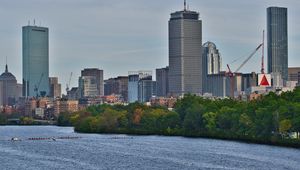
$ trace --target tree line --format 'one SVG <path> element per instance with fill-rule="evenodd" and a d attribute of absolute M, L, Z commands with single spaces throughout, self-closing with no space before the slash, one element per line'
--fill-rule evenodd
<path fill-rule="evenodd" d="M 69 125 L 74 126 L 75 131 L 89 133 L 115 133 L 138 134 L 176 135 L 194 137 L 204 137 L 241 140 L 260 143 L 283 145 L 300 146 L 299 142 L 300 122 L 300 88 L 296 88 L 293 92 L 285 92 L 279 95 L 272 92 L 255 100 L 247 102 L 229 99 L 218 99 L 212 100 L 193 95 L 187 95 L 176 102 L 174 110 L 171 111 L 166 108 L 157 106 L 148 106 L 138 103 L 133 103 L 126 106 L 120 105 L 105 105 L 91 106 L 84 110 L 73 113 L 61 113 L 58 119 L 58 125 Z"/>

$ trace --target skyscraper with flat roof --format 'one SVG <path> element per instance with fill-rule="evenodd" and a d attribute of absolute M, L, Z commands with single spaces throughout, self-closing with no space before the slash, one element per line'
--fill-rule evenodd
<path fill-rule="evenodd" d="M 268 58 L 268 72 L 270 73 L 279 74 L 281 75 L 283 80 L 287 81 L 288 79 L 288 33 L 287 12 L 287 8 L 279 7 L 270 7 L 268 8 L 267 9 L 267 36 Z"/>
<path fill-rule="evenodd" d="M 165 68 L 156 69 L 156 95 L 162 97 L 166 97 L 168 93 L 168 89 L 169 87 L 168 83 L 169 83 L 168 77 L 169 71 L 169 67 L 165 67 Z"/>
<path fill-rule="evenodd" d="M 169 94 L 173 96 L 179 96 L 183 95 L 187 93 L 198 94 L 202 94 L 202 28 L 202 22 L 199 18 L 199 13 L 187 9 L 185 4 L 184 10 L 172 13 L 169 22 Z"/>
<path fill-rule="evenodd" d="M 23 96 L 27 97 L 31 97 L 42 94 L 49 95 L 49 37 L 48 28 L 44 27 L 32 26 L 24 26 L 22 29 L 22 43 L 23 65 Z"/>
<path fill-rule="evenodd" d="M 131 103 L 139 101 L 140 102 L 145 102 L 151 98 L 152 94 L 152 71 L 130 71 L 128 74 L 128 102 Z"/>
<path fill-rule="evenodd" d="M 96 96 L 103 96 L 104 94 L 104 83 L 103 74 L 103 70 L 101 70 L 97 68 L 85 68 L 85 69 L 81 71 L 81 76 L 94 76 L 96 80 L 96 86 L 97 90 L 95 94 L 93 95 Z"/>

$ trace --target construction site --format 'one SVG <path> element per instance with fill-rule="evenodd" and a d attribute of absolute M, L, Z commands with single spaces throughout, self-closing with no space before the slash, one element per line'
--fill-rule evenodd
<path fill-rule="evenodd" d="M 228 70 L 222 71 L 216 74 L 207 74 L 204 78 L 204 82 L 207 84 L 204 89 L 204 96 L 209 97 L 230 98 L 228 97 L 243 100 L 252 100 L 257 98 L 263 94 L 265 94 L 271 91 L 279 93 L 285 91 L 293 90 L 297 83 L 297 82 L 288 81 L 284 81 L 279 73 L 267 73 L 265 70 L 265 58 L 264 54 L 265 40 L 265 31 L 263 31 L 262 42 L 252 51 L 250 55 L 246 57 L 242 57 L 235 60 L 231 63 L 226 65 Z M 249 73 L 242 73 L 241 70 L 260 50 L 261 52 L 261 56 L 260 67 L 260 73 L 253 72 Z M 238 66 L 234 71 L 231 67 L 231 64 L 241 59 L 244 59 L 241 64 L 237 64 Z M 206 57 L 204 57 L 204 62 L 208 62 L 205 61 Z"/>

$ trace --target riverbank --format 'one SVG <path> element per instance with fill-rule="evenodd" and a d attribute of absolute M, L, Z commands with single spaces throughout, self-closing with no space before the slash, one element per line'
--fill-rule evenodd
<path fill-rule="evenodd" d="M 280 95 L 271 92 L 267 95 L 252 101 L 241 101 L 229 99 L 217 99 L 213 100 L 207 99 L 194 95 L 187 95 L 177 101 L 172 112 L 166 108 L 158 106 L 149 106 L 139 103 L 131 103 L 128 105 L 104 105 L 91 106 L 83 110 L 73 113 L 61 113 L 58 119 L 58 125 L 72 125 L 77 132 L 96 133 L 113 133 L 136 134 L 168 135 L 192 137 L 206 137 L 218 139 L 234 140 L 282 146 L 300 147 L 300 87 L 291 92 L 285 92 Z"/>
<path fill-rule="evenodd" d="M 283 147 L 295 148 L 299 149 L 300 147 L 300 140 L 298 139 L 287 139 L 273 138 L 275 137 L 269 138 L 252 138 L 244 136 L 231 136 L 229 137 L 223 134 L 198 133 L 194 132 L 190 133 L 185 132 L 169 133 L 162 133 L 148 132 L 140 130 L 119 130 L 113 131 L 93 132 L 85 132 L 78 130 L 77 131 L 74 127 L 74 131 L 78 133 L 99 134 L 117 134 L 117 135 L 121 134 L 125 135 L 142 136 L 173 136 L 191 138 L 196 138 L 213 139 L 230 141 L 234 141 L 239 142 L 251 144 L 258 144 Z"/>

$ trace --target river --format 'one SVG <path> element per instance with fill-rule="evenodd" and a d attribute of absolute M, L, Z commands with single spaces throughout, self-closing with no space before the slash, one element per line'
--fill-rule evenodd
<path fill-rule="evenodd" d="M 179 137 L 145 136 L 112 135 L 90 134 L 81 134 L 75 133 L 71 127 L 41 126 L 0 126 L 0 170 L 43 169 L 89 169 L 93 170 L 100 169 L 300 169 L 300 150 L 298 149 L 244 143 L 228 141 L 198 138 L 198 139 Z M 27 140 L 33 137 L 54 137 L 58 140 Z M 58 139 L 58 137 L 68 137 L 66 136 L 78 137 L 82 137 L 77 139 Z M 22 141 L 9 141 L 13 137 L 18 137 Z"/>

